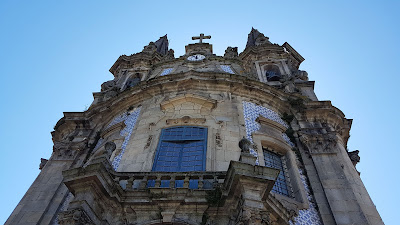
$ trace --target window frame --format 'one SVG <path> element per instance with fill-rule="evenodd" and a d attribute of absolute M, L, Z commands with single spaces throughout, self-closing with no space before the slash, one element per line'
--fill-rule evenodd
<path fill-rule="evenodd" d="M 159 139 L 156 150 L 155 151 L 152 168 L 152 171 L 157 172 L 187 172 L 202 171 L 206 171 L 207 162 L 207 149 L 208 129 L 207 127 L 199 126 L 184 126 L 180 125 L 182 126 L 175 126 L 163 128 L 160 133 Z M 174 142 L 195 141 L 202 141 L 203 151 L 202 166 L 202 170 L 184 171 L 165 171 L 155 170 L 160 154 L 160 148 L 162 144 L 163 141 L 168 142 Z M 200 128 L 204 129 L 204 132 L 202 136 L 202 139 L 189 139 L 191 138 L 185 139 L 164 139 L 164 136 L 168 129 L 180 128 L 181 127 L 185 129 L 192 128 Z M 181 162 L 183 157 L 179 156 L 178 163 Z M 183 152 L 183 148 L 180 152 L 180 156 Z M 181 168 L 180 164 L 178 168 Z"/>
<path fill-rule="evenodd" d="M 308 203 L 307 194 L 304 188 L 304 186 L 301 180 L 296 160 L 296 156 L 291 147 L 283 138 L 278 138 L 270 134 L 262 133 L 253 133 L 252 136 L 255 148 L 257 152 L 260 166 L 265 166 L 264 155 L 263 148 L 273 149 L 277 153 L 283 156 L 282 160 L 283 164 L 286 169 L 285 177 L 289 192 L 291 192 L 291 196 L 282 195 L 275 192 L 271 192 L 271 196 L 272 195 L 279 200 L 295 205 L 299 209 L 304 209 L 308 208 Z"/>
<path fill-rule="evenodd" d="M 274 186 L 271 191 L 273 191 L 273 192 L 284 196 L 291 197 L 293 196 L 293 191 L 291 187 L 288 183 L 288 173 L 286 164 L 286 160 L 285 156 L 267 147 L 262 147 L 264 163 L 264 166 L 267 166 L 265 161 L 266 153 L 266 152 L 273 157 L 279 158 L 280 168 L 275 167 L 277 166 L 272 165 L 268 165 L 268 167 L 279 169 L 283 176 L 283 182 L 279 181 L 279 183 L 284 183 L 281 185 L 284 185 L 287 193 L 286 194 L 280 191 L 275 189 L 275 187 L 278 183 L 279 175 L 275 182 Z"/>

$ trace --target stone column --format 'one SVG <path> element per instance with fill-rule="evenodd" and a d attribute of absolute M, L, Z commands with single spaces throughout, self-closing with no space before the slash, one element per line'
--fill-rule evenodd
<path fill-rule="evenodd" d="M 349 157 L 343 143 L 342 136 L 335 131 L 327 131 L 327 129 L 315 128 L 309 128 L 300 130 L 300 140 L 305 145 L 307 152 L 310 156 L 315 168 L 317 178 L 322 186 L 322 190 L 314 193 L 318 204 L 319 195 L 324 194 L 327 200 L 329 209 L 320 206 L 320 210 L 326 210 L 331 211 L 335 221 L 328 224 L 383 224 L 379 214 L 360 178 L 359 175 Z M 312 183 L 313 189 L 316 184 Z"/>

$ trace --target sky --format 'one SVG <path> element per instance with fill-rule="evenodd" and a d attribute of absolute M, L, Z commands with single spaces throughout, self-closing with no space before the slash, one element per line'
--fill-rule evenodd
<path fill-rule="evenodd" d="M 203 33 L 213 37 L 206 42 L 212 43 L 215 55 L 223 55 L 227 46 L 238 47 L 240 53 L 244 49 L 248 34 L 253 27 L 268 36 L 273 43 L 282 44 L 286 41 L 306 59 L 299 68 L 308 72 L 310 80 L 315 81 L 315 92 L 320 100 L 329 100 L 353 121 L 348 147 L 350 151 L 360 150 L 361 161 L 357 166 L 363 181 L 385 224 L 396 224 L 399 196 L 397 192 L 400 182 L 397 166 L 400 156 L 397 142 L 399 122 L 399 73 L 397 67 L 400 63 L 400 1 L 205 1 L 147 1 L 141 3 L 134 1 L 39 1 L 1 0 L 0 5 L 0 81 L 3 85 L 0 89 L 0 136 L 2 159 L 0 166 L 0 223 L 4 223 L 38 174 L 40 158 L 49 158 L 52 152 L 51 131 L 64 112 L 84 111 L 93 101 L 92 93 L 100 91 L 100 84 L 113 78 L 109 70 L 120 55 L 140 52 L 144 46 L 166 34 L 177 58 L 184 54 L 184 46 L 192 42 L 191 37 Z"/>

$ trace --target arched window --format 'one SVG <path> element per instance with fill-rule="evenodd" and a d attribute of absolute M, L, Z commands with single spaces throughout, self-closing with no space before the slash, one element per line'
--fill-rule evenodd
<path fill-rule="evenodd" d="M 141 81 L 141 77 L 139 73 L 136 73 L 135 75 L 131 77 L 127 80 L 125 85 L 125 89 L 135 86 Z"/>
<path fill-rule="evenodd" d="M 279 81 L 281 77 L 281 74 L 278 66 L 274 65 L 269 65 L 265 67 L 264 72 L 265 70 L 265 75 L 266 77 L 268 82 L 273 81 Z"/>

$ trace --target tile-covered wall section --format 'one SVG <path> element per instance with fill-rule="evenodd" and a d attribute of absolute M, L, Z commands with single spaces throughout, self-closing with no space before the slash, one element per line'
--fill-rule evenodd
<path fill-rule="evenodd" d="M 127 112 L 115 118 L 107 127 L 107 128 L 112 126 L 113 125 L 118 123 L 124 121 L 124 122 L 126 126 L 125 127 L 120 133 L 121 136 L 125 137 L 121 147 L 122 150 L 121 150 L 120 154 L 115 157 L 112 163 L 112 167 L 116 170 L 117 170 L 130 138 L 140 113 L 141 109 L 141 107 L 137 107 L 133 112 Z"/>
<path fill-rule="evenodd" d="M 246 138 L 253 143 L 252 137 L 252 133 L 260 129 L 260 124 L 255 121 L 260 115 L 266 118 L 277 122 L 287 128 L 290 126 L 280 118 L 279 114 L 268 108 L 249 102 L 243 101 L 243 107 L 244 117 L 246 132 Z M 293 221 L 289 221 L 291 225 L 317 225 L 322 224 L 317 210 L 314 203 L 313 197 L 310 191 L 309 187 L 307 183 L 307 178 L 304 174 L 303 170 L 299 169 L 300 177 L 307 193 L 307 197 L 309 202 L 309 209 L 299 210 L 298 215 Z M 283 132 L 282 137 L 290 146 L 295 147 L 294 143 L 292 143 L 287 135 Z M 257 152 L 250 148 L 250 153 L 257 157 L 258 157 Z M 257 162 L 258 165 L 258 159 Z"/>
<path fill-rule="evenodd" d="M 313 196 L 311 192 L 307 183 L 307 178 L 304 174 L 303 170 L 299 168 L 300 177 L 305 189 L 305 190 L 307 194 L 307 198 L 309 203 L 309 208 L 307 209 L 299 210 L 298 215 L 299 216 L 295 217 L 293 221 L 290 221 L 290 225 L 322 225 L 322 223 L 315 205 Z"/>

